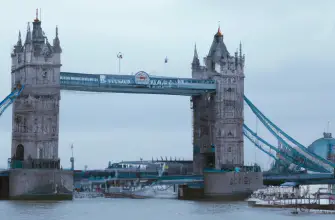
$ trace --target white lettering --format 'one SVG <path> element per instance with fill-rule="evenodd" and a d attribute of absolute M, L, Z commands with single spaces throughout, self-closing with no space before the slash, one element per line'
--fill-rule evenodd
<path fill-rule="evenodd" d="M 117 84 L 128 85 L 132 84 L 131 80 L 129 79 L 107 79 L 106 82 L 108 84 Z"/>
<path fill-rule="evenodd" d="M 150 80 L 150 85 L 152 85 L 157 86 L 155 85 L 164 86 L 171 86 L 172 84 L 176 84 L 171 80 Z"/>

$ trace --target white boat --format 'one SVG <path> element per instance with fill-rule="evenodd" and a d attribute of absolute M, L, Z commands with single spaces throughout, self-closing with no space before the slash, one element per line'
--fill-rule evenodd
<path fill-rule="evenodd" d="M 174 190 L 174 189 L 173 185 L 153 185 L 149 186 L 146 186 L 140 189 L 136 190 L 133 191 L 133 194 L 140 196 L 142 196 L 148 198 L 169 198 L 173 199 L 178 197 L 177 190 Z"/>
<path fill-rule="evenodd" d="M 147 185 L 149 186 L 137 185 L 139 186 L 125 187 L 113 187 L 115 186 L 109 187 L 109 188 L 105 194 L 105 197 L 110 198 L 177 198 L 177 194 L 174 189 L 173 186 L 157 185 Z"/>
<path fill-rule="evenodd" d="M 76 192 L 76 190 L 73 194 L 73 196 L 75 199 L 90 198 L 100 198 L 104 196 L 105 195 L 101 192 Z"/>

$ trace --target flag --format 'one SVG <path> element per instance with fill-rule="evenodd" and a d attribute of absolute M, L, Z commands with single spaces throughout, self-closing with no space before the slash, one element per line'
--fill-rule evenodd
<path fill-rule="evenodd" d="M 166 64 L 168 62 L 168 58 L 166 57 L 164 61 Z"/>

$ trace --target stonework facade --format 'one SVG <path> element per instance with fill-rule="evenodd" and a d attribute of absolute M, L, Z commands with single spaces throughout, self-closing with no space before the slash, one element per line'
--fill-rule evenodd
<path fill-rule="evenodd" d="M 23 44 L 19 33 L 18 40 L 11 55 L 12 61 L 11 73 L 12 77 L 12 90 L 19 84 L 26 86 L 19 97 L 13 104 L 12 137 L 12 142 L 11 153 L 12 157 L 21 160 L 26 160 L 28 157 L 34 159 L 54 159 L 58 158 L 59 111 L 60 91 L 60 72 L 61 62 L 60 58 L 61 50 L 57 26 L 56 29 L 56 35 L 52 46 L 49 42 L 42 29 L 40 20 L 36 18 L 33 23 L 33 27 L 31 31 L 29 23 L 28 24 L 25 42 Z"/>
<path fill-rule="evenodd" d="M 16 200 L 72 200 L 73 182 L 73 171 L 68 171 L 56 169 L 14 169 L 10 171 L 9 180 L 10 184 L 15 184 L 15 187 L 9 187 L 9 193 L 10 199 Z"/>
<path fill-rule="evenodd" d="M 246 199 L 255 191 L 261 188 L 263 184 L 263 176 L 262 172 L 238 172 L 240 173 L 234 172 L 204 172 L 204 193 L 206 197 L 217 197 L 224 198 L 230 200 L 242 200 Z"/>
<path fill-rule="evenodd" d="M 244 69 L 245 57 L 242 53 L 242 47 L 240 43 L 239 51 L 236 51 L 234 55 L 230 55 L 223 41 L 223 35 L 219 28 L 214 37 L 209 53 L 204 59 L 204 66 L 201 66 L 198 56 L 197 49 L 195 48 L 192 66 L 192 78 L 199 79 L 211 79 L 216 80 L 217 89 L 215 94 L 208 94 L 201 96 L 192 97 L 193 121 L 194 173 L 202 174 L 203 169 L 210 166 L 213 168 L 220 169 L 225 165 L 240 166 L 244 164 L 243 128 L 244 116 L 243 110 L 244 80 Z M 215 149 L 215 153 L 211 153 L 210 149 Z M 210 157 L 213 157 L 212 162 L 211 161 Z"/>

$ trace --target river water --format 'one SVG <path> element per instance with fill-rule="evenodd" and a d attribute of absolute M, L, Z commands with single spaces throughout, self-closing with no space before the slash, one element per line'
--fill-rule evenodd
<path fill-rule="evenodd" d="M 0 219 L 7 220 L 94 220 L 107 219 L 134 220 L 134 219 L 143 220 L 214 220 L 218 219 L 223 220 L 227 219 L 232 220 L 290 220 L 294 219 L 315 220 L 316 218 L 319 220 L 335 220 L 335 215 L 326 214 L 300 213 L 297 215 L 290 214 L 291 210 L 250 208 L 245 202 L 231 203 L 182 201 L 170 199 L 110 199 L 98 198 L 96 199 L 77 199 L 72 201 L 56 202 L 28 202 L 6 201 L 0 201 Z"/>

